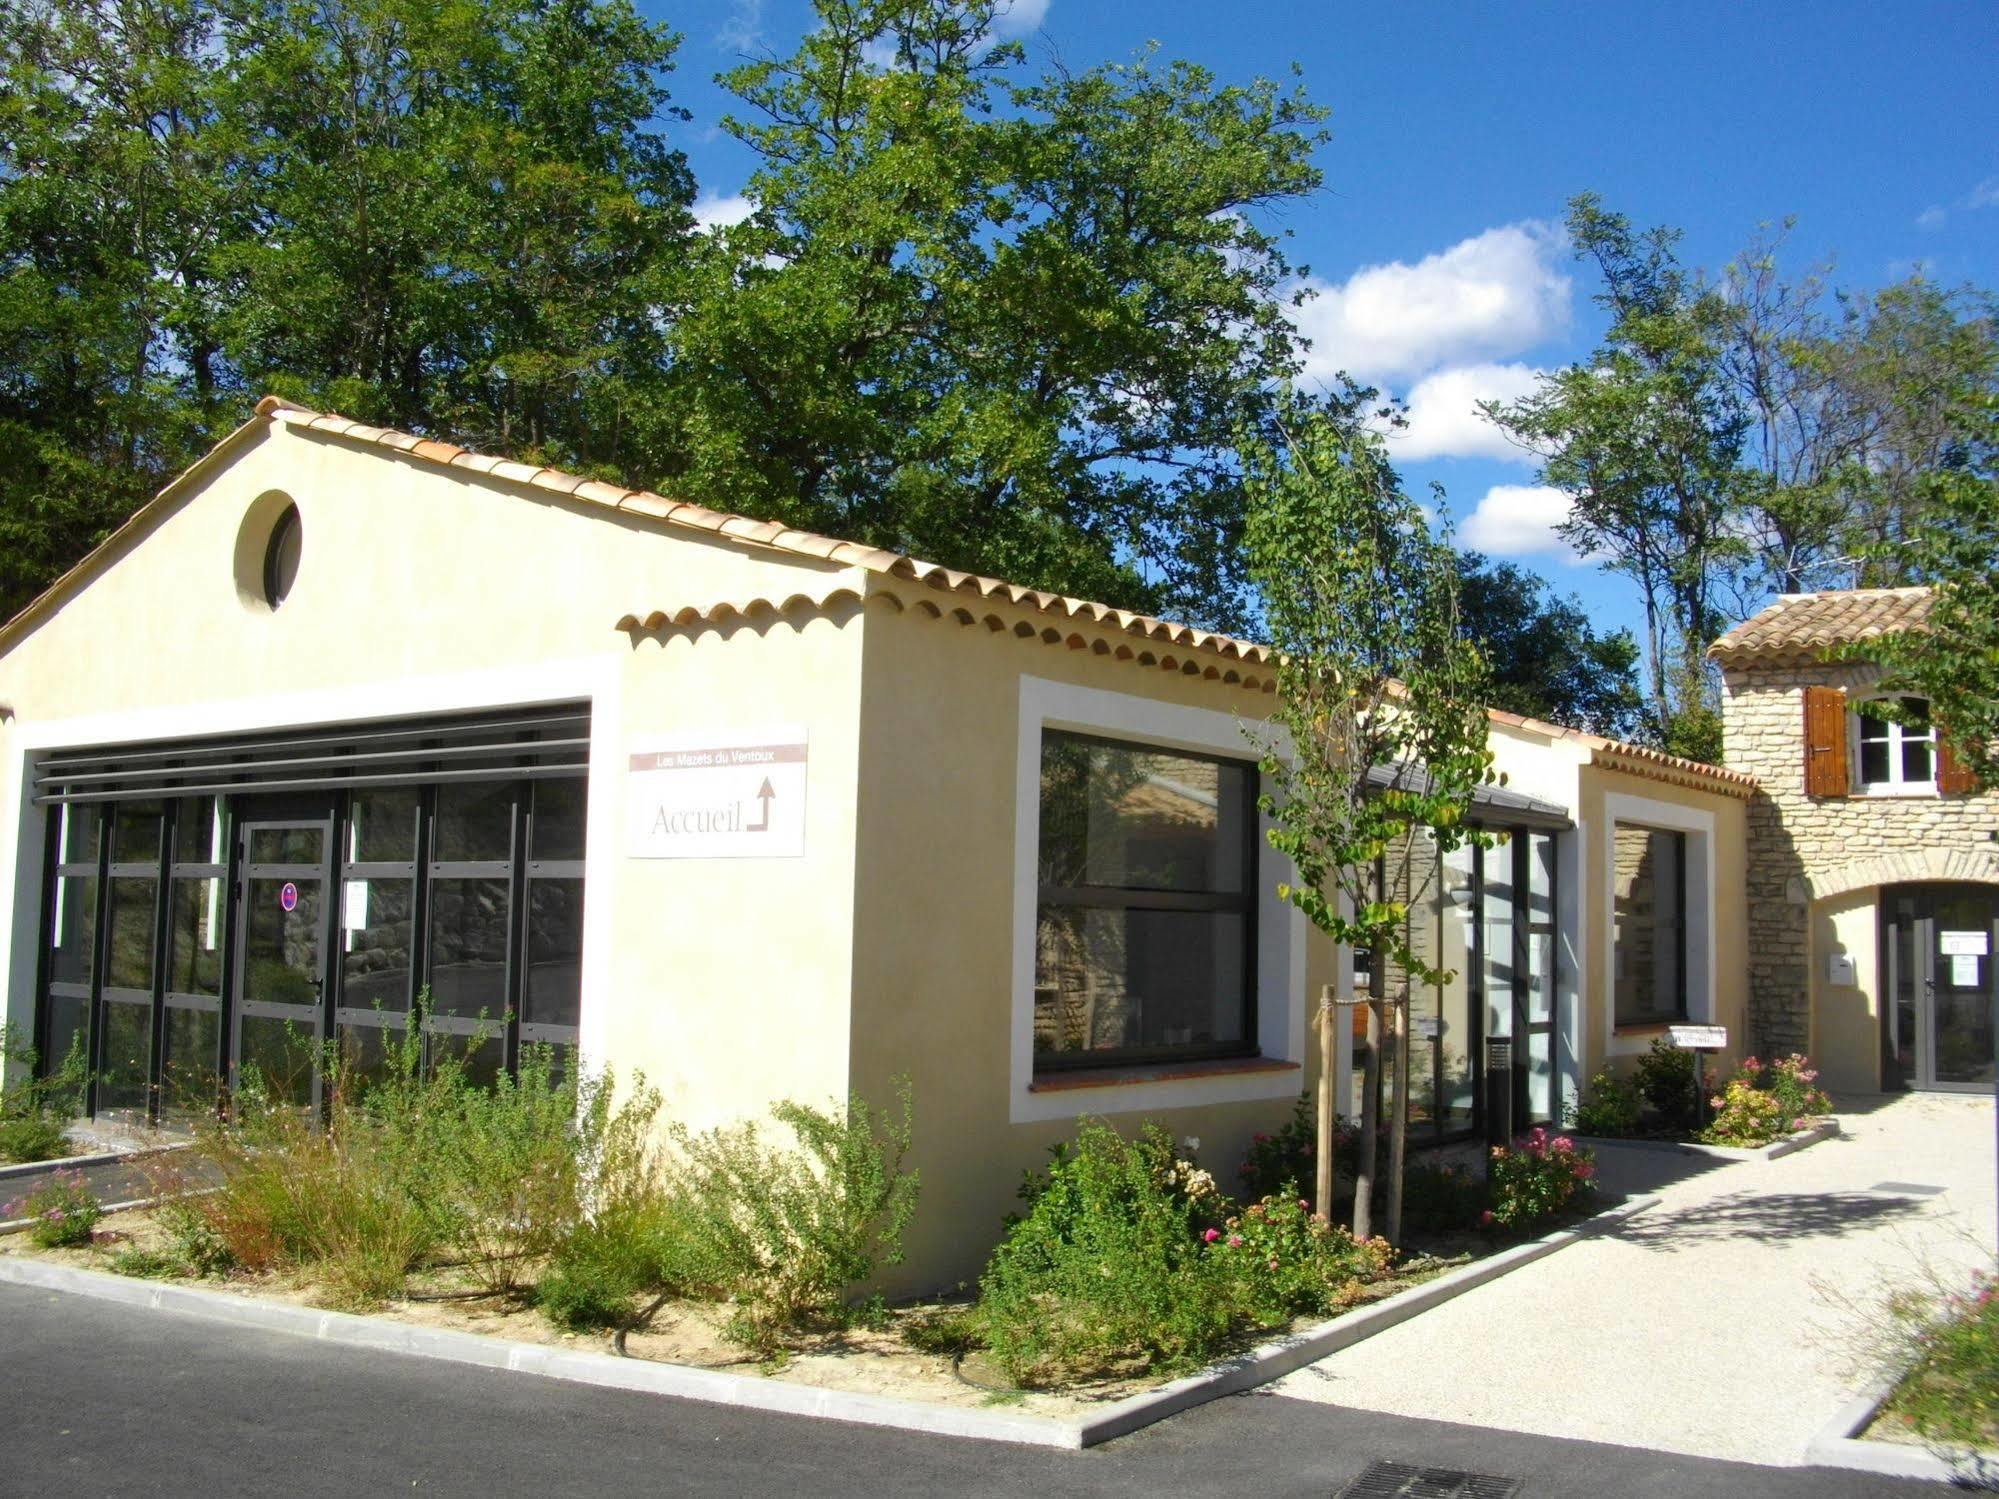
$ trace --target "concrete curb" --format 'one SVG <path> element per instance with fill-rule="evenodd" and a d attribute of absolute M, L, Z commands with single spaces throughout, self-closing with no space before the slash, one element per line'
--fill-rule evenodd
<path fill-rule="evenodd" d="M 1860 1439 L 1856 1434 L 1866 1429 L 1892 1394 L 1897 1381 L 1887 1378 L 1847 1403 L 1807 1444 L 1803 1465 L 1844 1469 L 1894 1477 L 1918 1479 L 1959 1486 L 1975 1473 L 1986 1487 L 1999 1480 L 1999 1461 L 1969 1453 L 1966 1464 L 1954 1464 L 1926 1448 Z"/>
<path fill-rule="evenodd" d="M 1704 1156 L 1726 1161 L 1776 1160 L 1841 1134 L 1836 1118 L 1827 1118 L 1814 1127 L 1759 1147 L 1731 1147 L 1706 1144 L 1701 1142 L 1570 1135 L 1577 1144 L 1593 1148 L 1607 1147 Z"/>
<path fill-rule="evenodd" d="M 187 1142 L 124 1150 L 103 1150 L 92 1153 L 49 1160 L 0 1165 L 0 1183 L 58 1170 L 77 1169 L 130 1161 L 187 1148 Z"/>
<path fill-rule="evenodd" d="M 14 1256 L 0 1257 L 0 1281 L 352 1346 L 726 1405 L 944 1435 L 1070 1449 L 1095 1446 L 1197 1405 L 1267 1383 L 1593 1234 L 1617 1226 L 1658 1201 L 1648 1196 L 1632 1198 L 1573 1227 L 1506 1250 L 1313 1328 L 1268 1343 L 1244 1355 L 1109 1406 L 1101 1413 L 1076 1422 L 940 1406 L 876 1395 L 832 1390 L 772 1379 L 523 1343 L 451 1330 L 412 1327 L 382 1319 L 253 1299 L 197 1287 L 161 1284 Z"/>

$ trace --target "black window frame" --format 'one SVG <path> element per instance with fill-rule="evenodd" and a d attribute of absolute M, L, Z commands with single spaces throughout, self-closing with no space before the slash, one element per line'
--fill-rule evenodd
<path fill-rule="evenodd" d="M 1618 897 L 1616 889 L 1616 840 L 1621 830 L 1630 829 L 1652 837 L 1671 838 L 1675 849 L 1675 907 L 1674 934 L 1678 955 L 1672 1009 L 1634 1017 L 1624 1013 L 1619 1004 L 1618 984 L 1617 941 L 1622 932 L 1614 926 L 1611 989 L 1613 1030 L 1637 1030 L 1687 1022 L 1690 1018 L 1689 972 L 1692 959 L 1688 864 L 1692 842 L 1687 830 L 1655 826 L 1636 820 L 1616 820 L 1611 827 L 1611 861 L 1613 918 Z M 1655 960 L 1654 993 L 1657 988 Z"/>
<path fill-rule="evenodd" d="M 1243 1036 L 1239 1041 L 1128 1047 L 1067 1052 L 1033 1049 L 1034 1076 L 1170 1063 L 1243 1059 L 1260 1056 L 1257 980 L 1260 828 L 1259 806 L 1260 776 L 1257 761 L 1106 733 L 1044 726 L 1037 749 L 1036 889 L 1035 930 L 1048 907 L 1221 913 L 1241 916 L 1243 933 Z M 1053 739 L 1211 763 L 1244 776 L 1243 890 L 1197 892 L 1124 885 L 1062 885 L 1041 881 L 1039 771 Z"/>

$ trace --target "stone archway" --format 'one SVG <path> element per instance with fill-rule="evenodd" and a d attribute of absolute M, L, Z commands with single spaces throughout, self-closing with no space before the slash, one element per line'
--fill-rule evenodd
<path fill-rule="evenodd" d="M 1813 902 L 1875 886 L 1910 883 L 1970 882 L 1999 884 L 1999 847 L 1988 849 L 1925 849 L 1873 855 L 1808 877 L 1806 895 Z"/>

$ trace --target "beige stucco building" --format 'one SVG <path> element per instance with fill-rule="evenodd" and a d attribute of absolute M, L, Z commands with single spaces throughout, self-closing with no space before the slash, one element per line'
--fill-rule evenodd
<path fill-rule="evenodd" d="M 320 1085 L 291 1038 L 334 1040 L 364 1069 L 427 991 L 431 1037 L 497 1069 L 537 1042 L 658 1085 L 671 1115 L 697 1127 L 762 1111 L 777 1098 L 887 1097 L 896 1077 L 913 1084 L 923 1194 L 907 1275 L 934 1284 L 974 1273 L 1025 1168 L 1087 1113 L 1193 1136 L 1224 1175 L 1309 1083 L 1308 1009 L 1326 984 L 1350 991 L 1354 967 L 1274 894 L 1284 872 L 1258 827 L 1256 763 L 1273 697 L 1263 647 L 270 402 L 0 634 L 0 955 L 9 1017 L 51 1055 L 88 1050 L 97 1112 L 171 1119 L 253 1065 L 306 1103 Z M 1491 743 L 1500 777 L 1478 810 L 1504 842 L 1448 860 L 1418 917 L 1457 974 L 1446 990 L 1412 997 L 1420 1140 L 1558 1117 L 1592 1071 L 1686 1018 L 1743 1029 L 1747 1013 L 1746 844 L 1752 777 L 1497 713 Z M 1511 1042 L 1510 1068 L 1487 1077 L 1486 1042 Z"/>
<path fill-rule="evenodd" d="M 1722 669 L 1728 763 L 1752 775 L 1759 788 L 1749 807 L 1750 1015 L 1755 1043 L 1770 1052 L 1806 1051 L 1833 1088 L 1871 1092 L 1885 1088 L 1991 1088 L 1994 1077 L 1994 943 L 1999 941 L 1999 796 L 1975 794 L 1927 717 L 1906 724 L 1866 716 L 1858 706 L 1879 691 L 1880 668 L 1839 654 L 1842 645 L 1923 626 L 1928 590 L 1911 588 L 1787 595 L 1716 642 L 1712 653 Z"/>

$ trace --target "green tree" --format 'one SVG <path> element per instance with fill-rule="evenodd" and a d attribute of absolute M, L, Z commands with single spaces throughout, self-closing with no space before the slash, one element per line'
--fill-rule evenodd
<path fill-rule="evenodd" d="M 1020 48 L 992 43 L 993 0 L 819 0 L 817 27 L 790 57 L 749 63 L 725 78 L 746 111 L 724 125 L 760 162 L 746 189 L 755 215 L 711 236 L 673 339 L 674 399 L 658 434 L 660 461 L 681 487 L 710 501 L 1047 587 L 1223 623 L 1241 618 L 1242 488 L 1232 438 L 1244 422 L 1267 435 L 1273 383 L 1294 369 L 1297 348 L 1281 295 L 1293 271 L 1257 213 L 1299 201 L 1316 187 L 1319 109 L 1270 83 L 1223 87 L 1203 68 L 1152 60 L 1028 78 Z"/>
<path fill-rule="evenodd" d="M 1484 411 L 1520 442 L 1543 456 L 1543 480 L 1572 497 L 1571 518 L 1560 530 L 1573 547 L 1636 583 L 1643 607 L 1649 731 L 1668 750 L 1708 761 L 1720 757 L 1720 723 L 1715 687 L 1702 654 L 1724 625 L 1721 589 L 1726 572 L 1746 551 L 1734 524 L 1742 479 L 1739 467 L 1748 419 L 1722 365 L 1728 314 L 1722 296 L 1701 286 L 1676 257 L 1676 230 L 1634 231 L 1626 217 L 1606 211 L 1594 194 L 1573 199 L 1566 222 L 1576 255 L 1595 264 L 1603 285 L 1597 299 L 1612 321 L 1591 359 L 1547 375 L 1533 395 L 1512 404 L 1488 403 Z"/>
<path fill-rule="evenodd" d="M 1920 477 L 1926 523 L 1916 534 L 1891 543 L 1897 554 L 1889 564 L 1931 582 L 1935 592 L 1923 629 L 1861 643 L 1856 652 L 1886 666 L 1885 690 L 1927 698 L 1929 712 L 1981 790 L 1999 789 L 1999 393 L 1959 386 L 1951 427 L 1959 435 L 1954 461 Z"/>
<path fill-rule="evenodd" d="M 221 0 L 230 8 L 228 109 L 249 133 L 242 168 L 257 183 L 251 231 L 229 247 L 239 291 L 229 346 L 247 381 L 362 418 L 621 475 L 634 472 L 631 409 L 651 399 L 663 359 L 661 315 L 670 315 L 691 228 L 692 175 L 656 123 L 674 116 L 663 81 L 679 39 L 616 0 Z"/>
<path fill-rule="evenodd" d="M 1372 951 L 1415 983 L 1447 982 L 1413 937 L 1409 918 L 1435 878 L 1439 856 L 1475 838 L 1465 819 L 1473 796 L 1488 774 L 1485 662 L 1464 632 L 1456 557 L 1447 538 L 1435 539 L 1353 402 L 1337 398 L 1289 416 L 1281 449 L 1246 438 L 1243 457 L 1251 500 L 1247 548 L 1271 643 L 1278 654 L 1276 723 L 1284 740 L 1265 745 L 1263 769 L 1274 789 L 1263 800 L 1271 845 L 1292 860 L 1296 878 L 1279 892 L 1337 943 Z M 1332 1196 L 1333 1011 L 1329 994 L 1320 1006 L 1321 1068 L 1315 1201 L 1329 1213 Z M 1398 1231 L 1409 1070 L 1404 1006 L 1395 1004 L 1393 1029 L 1395 1078 L 1389 1213 L 1391 1237 Z M 1368 1236 L 1374 1142 L 1372 1074 L 1364 1114 L 1354 1233 Z M 1369 1030 L 1381 1032 L 1378 1006 Z"/>
<path fill-rule="evenodd" d="M 220 350 L 220 316 L 228 295 L 217 252 L 241 224 L 226 166 L 232 135 L 218 114 L 218 17 L 204 0 L 22 0 L 0 8 L 0 617 L 10 616 L 201 449 L 235 402 L 234 381 Z"/>
<path fill-rule="evenodd" d="M 1576 597 L 1559 597 L 1545 579 L 1520 566 L 1468 552 L 1459 555 L 1460 607 L 1465 633 L 1479 645 L 1489 666 L 1488 702 L 1493 707 L 1615 738 L 1629 738 L 1640 731 L 1644 703 L 1637 681 L 1638 645 L 1628 629 L 1599 635 Z"/>

